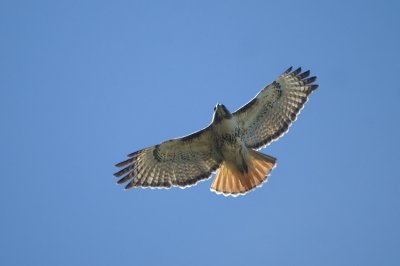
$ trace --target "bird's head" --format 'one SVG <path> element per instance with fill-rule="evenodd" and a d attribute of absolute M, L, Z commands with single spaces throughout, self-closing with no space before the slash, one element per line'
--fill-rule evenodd
<path fill-rule="evenodd" d="M 228 119 L 232 118 L 232 114 L 230 112 L 225 106 L 221 104 L 217 104 L 214 108 L 214 115 L 213 120 L 216 124 L 224 119 Z"/>

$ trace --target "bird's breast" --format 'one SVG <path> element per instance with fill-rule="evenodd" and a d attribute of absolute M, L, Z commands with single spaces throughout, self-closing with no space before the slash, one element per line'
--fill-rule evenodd
<path fill-rule="evenodd" d="M 247 149 L 243 141 L 243 135 L 242 131 L 234 119 L 230 119 L 218 124 L 218 127 L 215 132 L 216 134 L 216 147 L 225 162 L 239 170 L 242 170 L 247 161 Z"/>

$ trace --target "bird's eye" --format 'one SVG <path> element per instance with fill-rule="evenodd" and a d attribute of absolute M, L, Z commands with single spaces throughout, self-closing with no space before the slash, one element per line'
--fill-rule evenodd
<path fill-rule="evenodd" d="M 216 110 L 216 106 L 214 106 L 213 110 L 214 108 L 214 112 Z"/>

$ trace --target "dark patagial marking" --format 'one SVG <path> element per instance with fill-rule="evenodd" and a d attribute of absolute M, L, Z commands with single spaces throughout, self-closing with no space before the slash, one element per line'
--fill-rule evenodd
<path fill-rule="evenodd" d="M 246 112 L 247 111 L 257 102 L 257 98 L 255 98 L 253 99 L 244 106 L 237 111 L 238 112 L 234 112 L 234 115 Z"/>
<path fill-rule="evenodd" d="M 203 130 L 201 130 L 199 131 L 184 137 L 181 140 L 184 142 L 188 142 L 192 141 L 197 138 L 200 137 L 200 136 L 203 132 Z"/>
<path fill-rule="evenodd" d="M 160 149 L 160 147 L 159 147 L 160 145 L 156 145 L 153 151 L 153 156 L 156 161 L 161 162 L 162 160 L 162 159 L 159 153 Z"/>

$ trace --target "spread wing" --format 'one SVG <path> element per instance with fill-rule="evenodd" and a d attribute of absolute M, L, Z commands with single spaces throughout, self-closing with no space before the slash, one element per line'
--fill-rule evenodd
<path fill-rule="evenodd" d="M 209 127 L 182 138 L 172 139 L 151 147 L 143 149 L 128 155 L 129 159 L 117 164 L 116 167 L 125 167 L 113 175 L 117 177 L 123 177 L 116 183 L 121 184 L 129 181 L 125 188 L 128 189 L 134 187 L 149 187 L 168 188 L 172 186 L 186 187 L 191 186 L 204 179 L 210 177 L 211 173 L 217 169 L 221 161 L 218 154 L 214 151 L 212 143 L 212 132 Z"/>
<path fill-rule="evenodd" d="M 260 91 L 251 101 L 233 113 L 242 129 L 244 133 L 244 141 L 249 148 L 259 149 L 266 146 L 283 135 L 294 121 L 307 100 L 310 93 L 319 86 L 312 83 L 316 80 L 316 76 L 308 78 L 310 71 L 301 73 L 301 67 L 292 72 L 292 68 L 289 68 L 273 82 Z"/>

